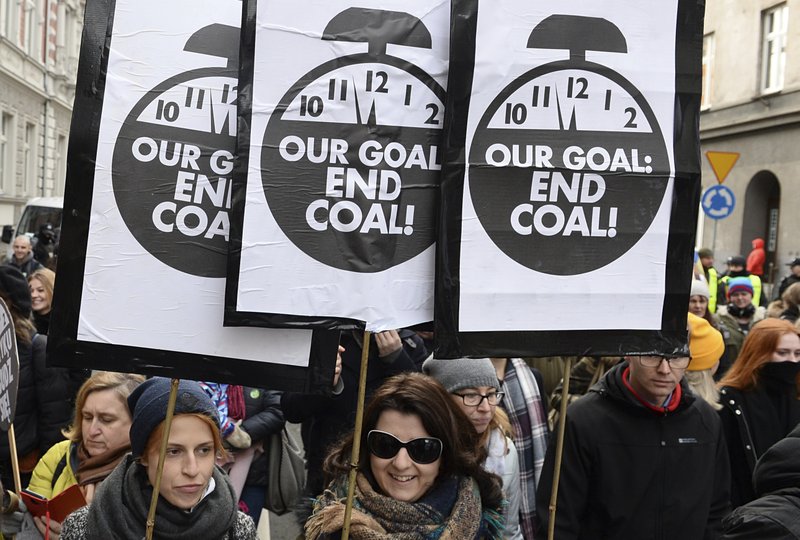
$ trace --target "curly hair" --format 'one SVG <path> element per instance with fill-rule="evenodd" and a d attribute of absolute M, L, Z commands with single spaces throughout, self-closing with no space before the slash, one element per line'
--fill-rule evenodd
<path fill-rule="evenodd" d="M 439 478 L 450 476 L 469 476 L 477 483 L 484 507 L 499 508 L 503 500 L 500 477 L 484 470 L 482 464 L 487 456 L 487 450 L 478 444 L 479 436 L 468 418 L 454 402 L 449 394 L 435 379 L 421 373 L 403 373 L 389 378 L 375 392 L 365 412 L 360 440 L 361 451 L 358 466 L 361 471 L 369 471 L 370 465 L 366 439 L 370 430 L 374 429 L 382 413 L 391 410 L 418 417 L 429 435 L 443 440 Z M 330 480 L 347 474 L 350 469 L 350 459 L 354 438 L 352 431 L 336 444 L 324 462 L 323 469 Z"/>
<path fill-rule="evenodd" d="M 782 302 L 785 309 L 794 306 L 800 306 L 800 283 L 795 283 L 786 289 L 781 297 Z"/>

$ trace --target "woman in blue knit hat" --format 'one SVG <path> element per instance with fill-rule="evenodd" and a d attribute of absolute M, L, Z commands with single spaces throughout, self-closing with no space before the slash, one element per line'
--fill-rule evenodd
<path fill-rule="evenodd" d="M 220 435 L 217 411 L 212 401 L 196 382 L 181 380 L 169 435 L 155 518 L 154 538 L 188 539 L 250 540 L 258 538 L 251 518 L 237 509 L 237 502 L 233 487 L 224 472 L 215 465 L 216 456 L 224 452 Z M 156 377 L 140 385 L 127 399 L 133 418 L 130 430 L 131 454 L 122 461 L 96 492 L 92 504 L 73 513 L 63 522 L 61 540 L 98 539 L 140 540 L 144 537 L 161 444 L 165 434 L 165 419 L 170 389 L 170 379 Z"/>
<path fill-rule="evenodd" d="M 732 364 L 738 356 L 747 335 L 754 324 L 767 317 L 765 307 L 757 307 L 753 302 L 754 289 L 751 280 L 747 277 L 732 277 L 728 282 L 727 293 L 728 303 L 718 308 L 717 314 L 726 347 L 726 358 Z"/>

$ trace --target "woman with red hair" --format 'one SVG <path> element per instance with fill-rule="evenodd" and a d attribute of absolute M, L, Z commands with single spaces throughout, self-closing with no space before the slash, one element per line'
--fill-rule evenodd
<path fill-rule="evenodd" d="M 800 332 L 787 320 L 767 319 L 755 325 L 745 340 L 739 356 L 720 383 L 722 408 L 720 414 L 727 441 L 731 468 L 731 502 L 735 508 L 756 498 L 752 483 L 752 476 L 756 461 L 772 445 L 786 436 L 800 421 Z"/>

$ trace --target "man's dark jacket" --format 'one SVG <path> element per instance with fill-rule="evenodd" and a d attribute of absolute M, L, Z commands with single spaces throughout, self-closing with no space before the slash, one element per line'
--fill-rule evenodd
<path fill-rule="evenodd" d="M 681 381 L 682 397 L 677 408 L 670 413 L 658 413 L 641 405 L 622 382 L 622 375 L 629 363 L 622 362 L 609 371 L 586 395 L 569 406 L 568 410 L 557 507 L 555 539 L 605 540 L 708 539 L 717 538 L 729 506 L 729 469 L 727 451 L 718 416 L 708 404 L 692 394 L 685 382 Z M 537 538 L 546 538 L 549 502 L 553 479 L 555 436 L 547 453 L 537 493 L 537 510 L 541 524 Z"/>

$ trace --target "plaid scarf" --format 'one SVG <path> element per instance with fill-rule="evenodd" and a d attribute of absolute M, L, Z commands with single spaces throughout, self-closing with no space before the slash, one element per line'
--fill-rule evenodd
<path fill-rule="evenodd" d="M 538 525 L 536 517 L 536 490 L 547 447 L 548 431 L 545 409 L 536 380 L 527 364 L 521 358 L 510 358 L 507 363 L 501 390 L 506 394 L 501 404 L 508 415 L 514 432 L 512 439 L 515 444 L 519 457 L 521 490 L 520 511 L 520 523 L 524 538 L 533 538 Z"/>

